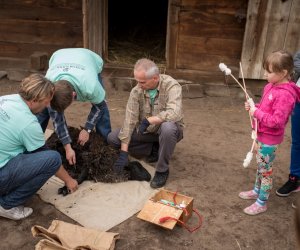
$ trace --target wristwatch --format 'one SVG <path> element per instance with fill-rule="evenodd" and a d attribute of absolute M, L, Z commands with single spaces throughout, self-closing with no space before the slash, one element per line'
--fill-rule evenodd
<path fill-rule="evenodd" d="M 91 133 L 91 129 L 88 129 L 84 128 L 84 130 L 85 130 L 89 133 Z"/>

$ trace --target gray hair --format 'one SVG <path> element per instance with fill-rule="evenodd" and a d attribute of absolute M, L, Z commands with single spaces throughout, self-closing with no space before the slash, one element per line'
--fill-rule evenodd
<path fill-rule="evenodd" d="M 134 67 L 134 71 L 138 71 L 142 70 L 145 71 L 145 75 L 147 79 L 151 78 L 156 75 L 159 75 L 159 70 L 156 64 L 152 61 L 146 58 L 141 58 L 143 59 L 140 59 L 136 62 Z"/>

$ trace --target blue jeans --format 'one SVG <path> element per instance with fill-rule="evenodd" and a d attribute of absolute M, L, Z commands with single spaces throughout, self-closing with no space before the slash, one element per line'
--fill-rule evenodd
<path fill-rule="evenodd" d="M 290 172 L 291 175 L 296 176 L 300 179 L 300 103 L 296 103 L 296 104 L 291 117 L 291 130 L 292 140 L 291 153 Z"/>
<path fill-rule="evenodd" d="M 105 138 L 106 142 L 107 140 L 108 135 L 111 131 L 111 128 L 110 115 L 106 101 L 104 101 L 102 107 L 101 112 L 100 110 L 99 118 L 95 126 L 96 128 L 96 132 Z M 93 106 L 92 108 L 94 108 Z"/>
<path fill-rule="evenodd" d="M 100 113 L 98 122 L 96 124 L 96 132 L 104 137 L 107 142 L 107 139 L 108 135 L 111 131 L 111 129 L 110 114 L 106 102 L 106 100 L 102 106 L 103 108 Z M 103 83 L 102 79 L 101 74 L 98 74 L 98 79 L 102 87 L 105 89 Z"/>
<path fill-rule="evenodd" d="M 23 204 L 39 190 L 49 178 L 57 172 L 61 165 L 61 157 L 58 152 L 50 150 L 43 151 L 39 151 L 34 153 L 24 153 L 18 155 L 12 159 L 4 166 L 0 170 L 0 204 L 3 208 L 8 209 L 18 206 Z"/>

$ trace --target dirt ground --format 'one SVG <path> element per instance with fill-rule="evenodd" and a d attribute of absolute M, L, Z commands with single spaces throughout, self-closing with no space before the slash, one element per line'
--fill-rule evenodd
<path fill-rule="evenodd" d="M 191 233 L 181 227 L 177 226 L 171 231 L 165 230 L 159 227 L 143 221 L 133 216 L 109 231 L 120 233 L 120 238 L 117 242 L 116 249 L 128 250 L 141 249 L 157 250 L 192 249 L 227 250 L 238 249 L 297 249 L 294 215 L 294 210 L 291 205 L 292 201 L 296 198 L 296 193 L 286 198 L 281 198 L 275 195 L 275 190 L 285 182 L 288 175 L 289 157 L 291 139 L 290 134 L 290 124 L 287 129 L 284 143 L 280 146 L 274 166 L 274 186 L 268 205 L 268 212 L 252 217 L 243 213 L 242 209 L 251 204 L 251 201 L 240 200 L 238 193 L 252 188 L 254 182 L 256 166 L 254 160 L 248 169 L 243 168 L 242 163 L 251 146 L 249 118 L 243 108 L 243 100 L 232 96 L 226 97 L 206 97 L 183 100 L 186 126 L 184 133 L 184 138 L 177 146 L 173 157 L 170 163 L 170 175 L 165 188 L 194 197 L 194 206 L 204 218 L 203 225 L 198 231 Z M 27 219 L 20 221 L 12 221 L 0 217 L 0 250 L 32 250 L 40 238 L 33 238 L 30 230 L 33 225 L 40 225 L 48 228 L 53 219 L 57 219 L 72 223 L 76 223 L 50 205 L 40 200 L 38 196 L 35 196 L 26 204 L 34 209 L 34 213 Z M 111 90 L 107 98 L 110 111 L 113 129 L 121 126 L 125 111 L 125 107 L 129 92 L 115 92 Z M 75 127 L 83 126 L 90 104 L 74 103 L 66 112 L 68 124 Z M 16 92 L 17 83 L 12 83 L 2 80 L 0 84 L 0 95 Z M 188 223 L 192 226 L 197 224 L 197 217 L 193 216 Z"/>

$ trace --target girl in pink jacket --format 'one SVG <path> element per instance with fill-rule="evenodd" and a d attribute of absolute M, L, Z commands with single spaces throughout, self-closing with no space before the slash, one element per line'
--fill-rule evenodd
<path fill-rule="evenodd" d="M 245 108 L 253 117 L 257 119 L 258 126 L 257 133 L 257 146 L 256 159 L 258 164 L 254 189 L 240 193 L 239 198 L 250 200 L 250 199 L 257 200 L 252 205 L 242 210 L 247 214 L 254 215 L 267 211 L 267 203 L 272 187 L 272 167 L 275 156 L 275 152 L 279 145 L 283 140 L 284 134 L 284 130 L 295 105 L 295 103 L 300 101 L 300 89 L 295 83 L 291 81 L 291 76 L 294 67 L 292 55 L 284 51 L 275 51 L 267 57 L 263 65 L 265 72 L 265 76 L 268 82 L 264 89 L 260 103 L 254 105 L 249 102 L 245 102 Z"/>

